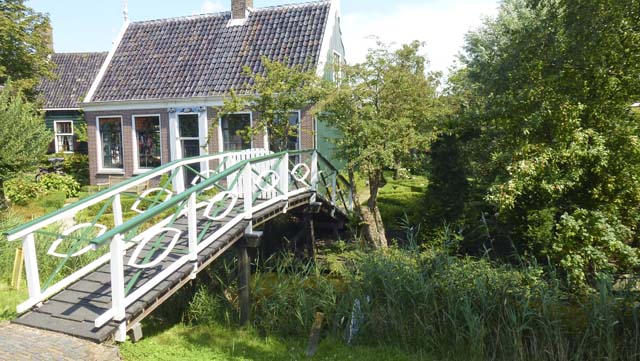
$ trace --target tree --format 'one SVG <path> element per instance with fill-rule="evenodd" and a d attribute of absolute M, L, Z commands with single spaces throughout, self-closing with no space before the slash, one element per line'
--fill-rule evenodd
<path fill-rule="evenodd" d="M 22 93 L 16 90 L 10 82 L 7 86 L 0 90 L 0 138 L 4 144 L 0 148 L 0 206 L 4 207 L 5 200 L 3 186 L 3 182 L 13 177 L 17 174 L 35 167 L 46 152 L 52 136 L 45 126 L 44 119 L 34 104 L 27 101 Z"/>
<path fill-rule="evenodd" d="M 416 41 L 410 44 L 404 45 L 397 51 L 391 51 L 381 43 L 377 49 L 369 51 L 365 63 L 345 67 L 342 81 L 335 84 L 319 107 L 319 118 L 338 129 L 342 136 L 333 140 L 336 147 L 336 156 L 345 161 L 351 183 L 355 185 L 354 178 L 355 172 L 359 172 L 365 176 L 368 182 L 370 196 L 365 207 L 358 209 L 365 223 L 364 235 L 370 243 L 378 247 L 387 247 L 384 225 L 378 207 L 377 199 L 380 188 L 385 185 L 384 169 L 398 169 L 409 157 L 412 151 L 425 151 L 435 132 L 433 120 L 430 116 L 435 104 L 437 82 L 434 74 L 427 74 L 426 69 L 427 60 L 420 52 L 422 44 Z"/>
<path fill-rule="evenodd" d="M 639 265 L 637 245 L 640 215 L 640 126 L 628 107 L 640 97 L 640 2 L 636 0 L 619 1 L 611 0 L 507 0 L 502 5 L 498 17 L 467 36 L 464 58 L 467 85 L 464 90 L 470 94 L 472 106 L 464 110 L 468 128 L 472 128 L 479 135 L 467 145 L 473 186 L 483 198 L 474 200 L 492 209 L 484 215 L 495 220 L 495 231 L 504 234 L 498 241 L 513 243 L 521 253 L 531 253 L 543 260 L 549 259 L 566 271 L 572 284 L 581 285 L 597 272 L 625 272 Z"/>
<path fill-rule="evenodd" d="M 253 73 L 250 68 L 245 68 L 245 73 L 250 79 L 248 88 L 242 94 L 232 91 L 221 109 L 221 115 L 242 111 L 250 110 L 258 115 L 252 128 L 247 128 L 244 134 L 247 139 L 257 136 L 266 130 L 269 137 L 271 150 L 275 152 L 286 150 L 288 146 L 289 137 L 298 136 L 298 124 L 290 124 L 289 119 L 290 112 L 308 108 L 314 105 L 322 95 L 321 81 L 312 70 L 305 71 L 303 66 L 292 66 L 263 57 L 264 73 Z"/>
<path fill-rule="evenodd" d="M 50 76 L 51 65 L 47 58 L 51 51 L 50 35 L 51 29 L 48 17 L 31 9 L 24 4 L 24 0 L 0 0 L 0 85 L 4 84 L 10 79 L 14 82 L 14 87 L 29 91 L 33 90 L 43 76 Z"/>

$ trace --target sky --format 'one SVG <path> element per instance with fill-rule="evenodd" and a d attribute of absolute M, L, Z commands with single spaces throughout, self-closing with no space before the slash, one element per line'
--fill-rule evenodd
<path fill-rule="evenodd" d="M 480 26 L 484 17 L 493 16 L 497 13 L 499 0 L 341 0 L 341 22 L 347 62 L 356 63 L 363 60 L 369 48 L 374 46 L 377 38 L 393 47 L 416 40 L 425 42 L 425 52 L 430 62 L 430 70 L 446 72 L 453 64 L 457 53 L 461 50 L 465 33 Z M 27 0 L 27 5 L 39 12 L 48 13 L 52 21 L 55 52 L 64 52 L 108 51 L 123 22 L 123 0 Z M 129 16 L 132 21 L 147 20 L 229 10 L 231 0 L 128 0 Z M 303 2 L 308 0 L 254 0 L 254 7 L 260 7 Z"/>

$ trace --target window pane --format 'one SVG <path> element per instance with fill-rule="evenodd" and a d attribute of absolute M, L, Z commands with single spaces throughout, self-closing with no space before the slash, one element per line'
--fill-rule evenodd
<path fill-rule="evenodd" d="M 103 118 L 99 120 L 99 128 L 102 150 L 102 166 L 105 168 L 123 168 L 122 134 L 121 118 Z"/>
<path fill-rule="evenodd" d="M 160 131 L 160 122 L 159 117 L 135 117 L 135 132 L 138 149 L 138 166 L 141 168 L 154 168 L 161 165 Z"/>
<path fill-rule="evenodd" d="M 192 137 L 196 138 L 199 137 L 199 125 L 198 118 L 199 118 L 197 114 L 181 114 L 178 116 L 179 120 L 179 127 L 180 137 Z"/>
<path fill-rule="evenodd" d="M 286 142 L 286 150 L 297 150 L 299 142 L 298 136 L 299 132 L 299 112 L 291 112 L 288 119 L 289 121 L 289 126 L 287 140 L 284 139 L 284 133 L 282 133 L 282 136 L 274 136 L 272 133 L 269 138 L 270 150 L 277 152 L 284 150 L 285 144 L 285 140 Z M 277 119 L 275 124 L 281 124 Z"/>
<path fill-rule="evenodd" d="M 71 134 L 72 132 L 72 122 L 56 122 L 56 133 L 59 134 Z"/>
<path fill-rule="evenodd" d="M 73 130 L 72 121 L 58 121 L 54 123 L 54 128 L 56 140 L 56 152 L 73 152 L 74 148 Z"/>
<path fill-rule="evenodd" d="M 74 150 L 74 146 L 73 135 L 58 135 L 57 138 L 57 147 L 59 147 L 55 150 L 58 152 L 73 152 Z"/>
<path fill-rule="evenodd" d="M 222 122 L 223 147 L 223 151 L 227 151 L 248 149 L 252 146 L 249 140 L 242 136 L 242 131 L 246 130 L 250 125 L 250 121 L 251 119 L 250 114 L 229 114 L 222 118 Z"/>

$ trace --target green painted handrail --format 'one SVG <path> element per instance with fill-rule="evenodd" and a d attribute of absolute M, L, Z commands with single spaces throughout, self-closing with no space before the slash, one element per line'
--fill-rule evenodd
<path fill-rule="evenodd" d="M 132 228 L 142 224 L 151 218 L 173 207 L 182 201 L 186 200 L 191 194 L 200 192 L 209 187 L 218 181 L 240 170 L 249 163 L 255 163 L 280 157 L 288 151 L 281 152 L 244 160 L 233 165 L 222 172 L 203 181 L 179 194 L 139 215 L 132 218 L 121 225 L 113 228 L 90 242 L 99 247 L 119 234 L 123 234 Z M 314 152 L 316 150 L 301 150 L 299 154 Z"/>
<path fill-rule="evenodd" d="M 170 162 L 124 181 L 112 187 L 105 189 L 83 199 L 68 205 L 44 216 L 37 218 L 22 225 L 11 229 L 4 232 L 4 235 L 10 236 L 38 224 L 50 219 L 71 209 L 76 208 L 91 201 L 101 197 L 108 193 L 110 193 L 119 189 L 128 189 L 130 185 L 138 181 L 155 173 L 161 174 L 164 171 L 173 167 L 178 163 L 183 162 L 186 160 L 193 160 L 194 162 L 200 159 L 205 159 L 210 157 L 213 155 L 205 155 L 195 157 L 179 159 Z M 236 151 L 227 151 L 225 152 L 217 153 L 216 156 L 229 154 Z"/>
<path fill-rule="evenodd" d="M 150 208 L 146 212 L 134 217 L 120 225 L 113 228 L 91 241 L 95 246 L 100 246 L 108 240 L 119 234 L 124 234 L 129 230 L 144 223 L 149 219 L 175 206 L 180 202 L 186 200 L 193 192 L 200 192 L 222 179 L 241 169 L 249 163 L 254 163 L 277 158 L 287 153 L 290 155 L 300 155 L 316 152 L 322 161 L 335 171 L 336 169 L 327 159 L 314 149 L 304 150 L 284 151 L 241 161 L 219 173 L 189 188 L 168 200 Z M 146 172 L 128 180 L 124 181 L 113 187 L 106 189 L 77 202 L 71 204 L 49 214 L 26 223 L 18 227 L 5 231 L 5 235 L 9 236 L 15 234 L 40 223 L 48 220 L 71 209 L 78 208 L 82 205 L 110 193 L 119 193 L 118 190 L 126 190 L 133 184 L 143 178 L 148 177 L 154 174 L 161 174 L 175 166 L 176 164 L 184 162 L 193 163 L 211 157 L 211 155 L 204 155 L 195 157 L 178 159 Z M 340 180 L 349 185 L 347 180 L 336 171 Z M 235 151 L 229 151 L 216 154 L 217 155 L 227 155 Z"/>

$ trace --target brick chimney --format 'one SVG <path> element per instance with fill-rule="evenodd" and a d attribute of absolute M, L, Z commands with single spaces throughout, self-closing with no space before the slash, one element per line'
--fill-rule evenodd
<path fill-rule="evenodd" d="M 253 0 L 231 0 L 231 6 L 232 20 L 246 19 L 247 14 L 247 10 L 253 7 Z"/>

